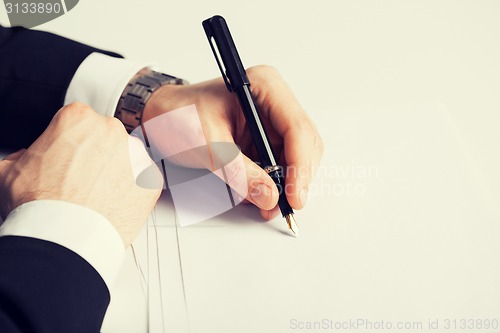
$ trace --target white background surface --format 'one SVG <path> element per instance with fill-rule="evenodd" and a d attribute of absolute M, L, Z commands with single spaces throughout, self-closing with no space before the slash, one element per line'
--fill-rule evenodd
<path fill-rule="evenodd" d="M 499 219 L 500 186 L 499 159 L 500 128 L 500 1 L 177 1 L 81 0 L 77 7 L 64 16 L 39 27 L 93 45 L 118 52 L 133 60 L 153 60 L 166 72 L 195 82 L 220 76 L 201 26 L 201 21 L 217 13 L 226 17 L 245 65 L 270 64 L 279 69 L 318 126 L 325 140 L 324 174 L 318 176 L 306 210 L 297 213 L 302 237 L 296 240 L 281 234 L 285 224 L 279 219 L 268 224 L 254 222 L 260 220 L 256 211 L 243 207 L 200 225 L 177 230 L 173 226 L 173 211 L 166 197 L 159 204 L 156 221 L 161 224 L 159 248 L 164 296 L 165 332 L 294 332 L 291 321 L 352 320 L 422 322 L 426 332 L 429 319 L 439 321 L 439 331 L 444 331 L 445 319 L 500 319 Z M 132 262 L 127 264 L 117 286 L 104 330 L 108 332 L 145 332 L 146 310 L 140 279 Z M 150 332 L 162 332 L 162 326 L 150 326 Z M 357 186 L 358 192 L 348 192 L 349 185 Z M 184 302 L 181 276 L 184 280 L 186 298 Z M 184 269 L 180 276 L 179 257 Z"/>

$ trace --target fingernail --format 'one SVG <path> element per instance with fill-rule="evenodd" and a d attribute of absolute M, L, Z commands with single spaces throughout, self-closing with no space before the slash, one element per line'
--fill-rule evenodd
<path fill-rule="evenodd" d="M 255 203 L 258 206 L 262 208 L 267 206 L 269 203 L 270 198 L 271 200 L 271 189 L 266 185 L 262 183 L 252 189 L 250 195 L 252 199 Z"/>
<path fill-rule="evenodd" d="M 304 188 L 300 190 L 299 195 L 299 200 L 302 207 L 304 207 L 307 201 L 308 197 L 308 193 L 307 189 Z"/>

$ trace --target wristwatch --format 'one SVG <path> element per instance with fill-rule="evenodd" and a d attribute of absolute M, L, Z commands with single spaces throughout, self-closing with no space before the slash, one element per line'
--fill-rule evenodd
<path fill-rule="evenodd" d="M 116 109 L 115 116 L 117 118 L 125 125 L 126 130 L 130 133 L 142 124 L 142 117 L 145 106 L 148 100 L 155 90 L 166 84 L 171 84 L 180 85 L 187 84 L 187 81 L 176 77 L 155 71 L 147 70 L 147 74 L 141 74 L 141 72 L 133 79 L 128 84 L 121 96 Z"/>

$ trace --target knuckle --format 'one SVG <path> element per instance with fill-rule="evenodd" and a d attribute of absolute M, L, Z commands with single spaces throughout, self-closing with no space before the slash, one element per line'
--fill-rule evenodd
<path fill-rule="evenodd" d="M 111 137 L 117 140 L 122 140 L 127 137 L 127 133 L 124 126 L 121 122 L 121 121 L 116 118 L 112 117 L 106 117 L 103 122 L 105 126 L 103 126 L 104 129 L 109 137 Z"/>
<path fill-rule="evenodd" d="M 85 104 L 78 102 L 72 103 L 65 106 L 58 111 L 54 117 L 54 119 L 57 123 L 68 124 L 77 122 L 81 122 L 91 117 L 95 113 L 91 107 Z"/>
<path fill-rule="evenodd" d="M 296 117 L 295 119 L 291 120 L 291 126 L 292 128 L 300 133 L 307 135 L 316 135 L 316 130 L 314 124 L 311 123 L 308 118 L 304 117 Z"/>
<path fill-rule="evenodd" d="M 321 157 L 323 155 L 325 148 L 325 146 L 323 138 L 318 134 L 317 134 L 315 138 L 315 148 L 316 146 L 318 151 L 319 151 Z"/>
<path fill-rule="evenodd" d="M 302 135 L 312 137 L 313 147 L 322 157 L 325 147 L 323 139 L 317 129 L 313 122 L 308 119 L 298 119 L 293 121 L 292 128 Z"/>
<path fill-rule="evenodd" d="M 69 104 L 62 108 L 61 110 L 61 114 L 74 116 L 85 117 L 95 113 L 94 112 L 93 109 L 89 106 L 83 103 L 79 102 L 76 102 Z"/>
<path fill-rule="evenodd" d="M 269 65 L 256 65 L 258 66 L 251 67 L 247 69 L 247 74 L 255 79 L 264 78 L 275 78 L 280 77 L 279 71 L 274 67 Z"/>
<path fill-rule="evenodd" d="M 107 119 L 106 117 L 107 123 L 107 125 L 112 132 L 116 134 L 126 131 L 124 126 L 119 119 L 118 119 L 114 117 L 108 117 Z"/>

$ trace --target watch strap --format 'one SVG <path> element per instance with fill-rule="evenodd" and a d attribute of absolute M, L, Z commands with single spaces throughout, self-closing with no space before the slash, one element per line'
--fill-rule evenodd
<path fill-rule="evenodd" d="M 162 86 L 168 84 L 182 85 L 187 83 L 185 80 L 166 74 L 154 71 L 151 71 L 146 74 L 140 75 L 130 81 L 124 90 L 121 96 L 116 109 L 115 116 L 122 121 L 127 131 L 130 133 L 142 124 L 142 117 L 146 103 L 154 92 L 156 90 Z"/>

